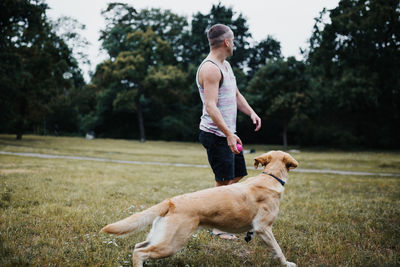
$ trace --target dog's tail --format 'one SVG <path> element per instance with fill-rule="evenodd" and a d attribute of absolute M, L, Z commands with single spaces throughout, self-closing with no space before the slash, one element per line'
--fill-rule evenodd
<path fill-rule="evenodd" d="M 138 213 L 131 215 L 131 216 L 117 222 L 108 225 L 104 227 L 101 231 L 106 233 L 119 235 L 123 235 L 127 234 L 131 232 L 137 231 L 142 229 L 153 222 L 154 219 L 159 216 L 163 217 L 175 206 L 170 199 L 168 199 L 148 209 Z"/>

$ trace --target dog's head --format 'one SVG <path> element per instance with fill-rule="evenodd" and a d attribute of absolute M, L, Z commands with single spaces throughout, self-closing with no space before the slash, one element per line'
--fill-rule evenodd
<path fill-rule="evenodd" d="M 298 162 L 289 154 L 285 152 L 281 151 L 271 151 L 269 152 L 264 154 L 254 159 L 254 165 L 257 170 L 258 167 L 260 163 L 264 168 L 268 165 L 274 165 L 276 164 L 285 166 L 287 170 L 293 169 L 297 167 L 298 166 Z"/>

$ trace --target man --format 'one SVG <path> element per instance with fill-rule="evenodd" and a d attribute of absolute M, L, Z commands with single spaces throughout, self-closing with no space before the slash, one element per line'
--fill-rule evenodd
<path fill-rule="evenodd" d="M 255 126 L 255 132 L 261 128 L 261 121 L 259 117 L 250 106 L 238 89 L 236 84 L 236 80 L 231 67 L 226 58 L 233 55 L 234 41 L 234 35 L 232 31 L 228 26 L 221 24 L 216 24 L 211 27 L 207 33 L 210 49 L 210 53 L 199 66 L 196 77 L 196 81 L 203 104 L 203 113 L 201 117 L 199 139 L 207 151 L 208 159 L 211 167 L 215 175 L 216 186 L 220 186 L 229 185 L 237 182 L 248 174 L 247 173 L 243 152 L 239 152 L 236 146 L 238 143 L 242 145 L 242 141 L 236 134 L 236 125 L 237 109 L 248 115 Z M 221 238 L 232 239 L 236 238 L 235 236 L 227 233 L 222 233 L 214 228 L 213 233 L 220 236 Z"/>

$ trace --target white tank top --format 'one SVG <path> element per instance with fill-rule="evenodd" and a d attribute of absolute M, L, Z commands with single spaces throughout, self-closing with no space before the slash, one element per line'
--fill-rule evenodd
<path fill-rule="evenodd" d="M 219 66 L 217 63 L 208 57 L 199 65 L 196 76 L 196 81 L 203 104 L 202 114 L 200 124 L 200 130 L 211 133 L 215 134 L 219 136 L 225 137 L 225 134 L 219 129 L 210 116 L 207 112 L 205 107 L 204 98 L 204 88 L 200 85 L 198 77 L 200 69 L 204 63 L 208 61 L 211 62 L 217 66 L 221 72 L 222 76 L 222 84 L 220 84 L 218 91 L 218 98 L 217 107 L 221 113 L 224 120 L 227 126 L 231 132 L 235 133 L 236 131 L 237 106 L 236 89 L 237 89 L 236 80 L 232 69 L 230 65 L 227 61 L 224 61 L 224 67 Z"/>

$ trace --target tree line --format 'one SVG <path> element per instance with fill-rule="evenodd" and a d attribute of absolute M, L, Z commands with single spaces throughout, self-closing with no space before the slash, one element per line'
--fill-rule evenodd
<path fill-rule="evenodd" d="M 15 133 L 20 140 L 24 133 L 77 135 L 93 131 L 97 136 L 115 138 L 196 141 L 202 107 L 195 81 L 197 67 L 209 51 L 206 31 L 212 24 L 221 23 L 230 26 L 235 34 L 235 52 L 229 60 L 234 70 L 239 89 L 262 119 L 263 125 L 261 132 L 254 133 L 249 119 L 241 114 L 238 118 L 238 133 L 245 143 L 321 146 L 352 146 L 380 148 L 400 148 L 400 122 L 400 3 L 396 0 L 341 0 L 336 8 L 322 11 L 317 18 L 307 47 L 302 53 L 305 59 L 299 60 L 293 57 L 283 58 L 280 42 L 270 35 L 257 42 L 253 40 L 246 19 L 241 13 L 221 4 L 213 5 L 208 13 L 197 12 L 189 19 L 167 10 L 153 8 L 139 10 L 125 3 L 111 3 L 101 12 L 107 24 L 101 32 L 100 41 L 109 58 L 97 65 L 89 83 L 85 83 L 78 61 L 77 47 L 84 42 L 77 32 L 80 23 L 72 19 L 50 21 L 45 13 L 48 6 L 42 0 L 3 0 L 0 4 L 0 132 Z M 58 34 L 60 28 L 64 29 L 64 34 Z"/>

